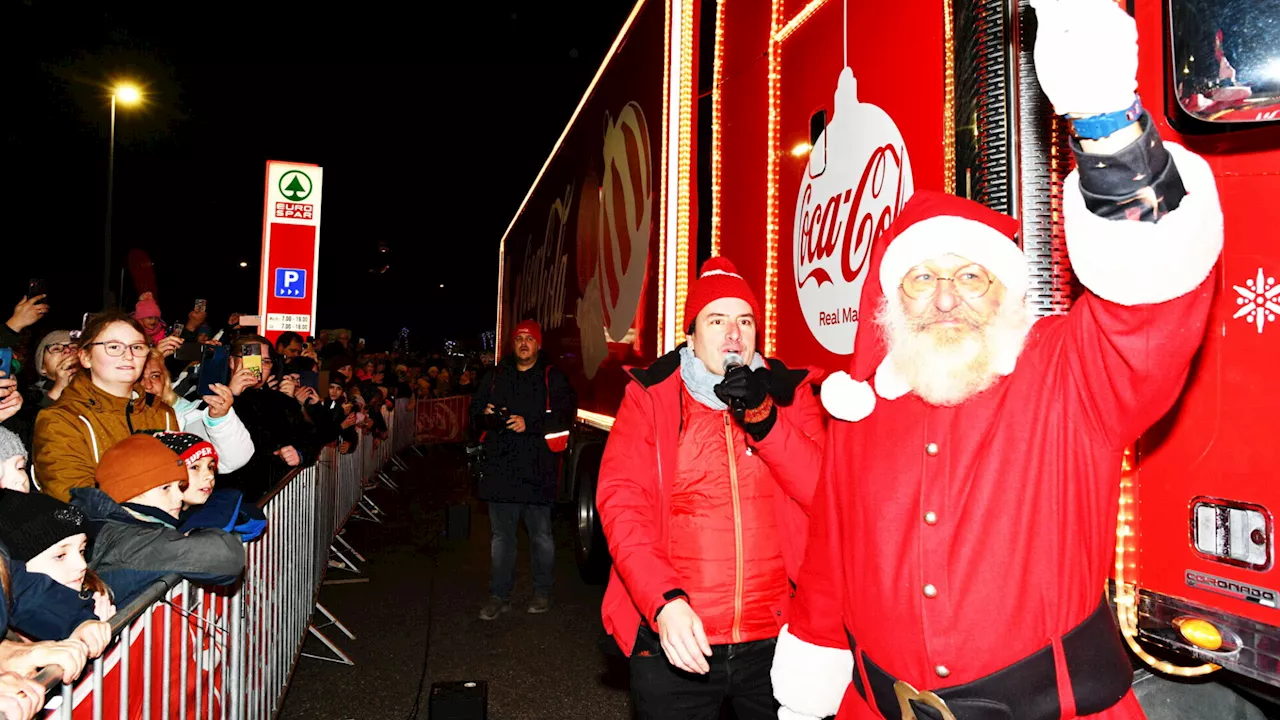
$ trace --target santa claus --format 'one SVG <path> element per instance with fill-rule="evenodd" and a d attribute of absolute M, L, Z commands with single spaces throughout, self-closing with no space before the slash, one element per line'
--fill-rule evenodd
<path fill-rule="evenodd" d="M 1035 56 L 1039 80 L 1058 112 L 1072 117 L 1077 170 L 1063 188 L 1066 231 L 1074 269 L 1087 291 L 1067 315 L 1033 320 L 1024 301 L 1029 271 L 1015 242 L 1019 223 L 965 199 L 917 192 L 873 249 L 859 313 L 878 322 L 858 334 L 852 367 L 825 382 L 821 398 L 832 415 L 807 552 L 790 618 L 779 639 L 772 674 L 781 718 L 1023 720 L 1144 717 L 1130 689 L 1131 669 L 1103 594 L 1112 560 L 1123 448 L 1173 406 L 1206 327 L 1222 240 L 1222 216 L 1211 170 L 1201 158 L 1176 145 L 1162 143 L 1136 95 L 1137 37 L 1133 21 L 1110 0 L 1031 0 L 1040 21 Z"/>

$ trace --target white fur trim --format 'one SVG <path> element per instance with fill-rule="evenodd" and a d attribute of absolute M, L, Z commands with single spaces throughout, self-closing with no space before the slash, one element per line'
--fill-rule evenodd
<path fill-rule="evenodd" d="M 896 298 L 899 284 L 910 269 L 928 260 L 951 254 L 981 265 L 994 274 L 1005 285 L 1011 297 L 1021 297 L 1027 292 L 1028 272 L 1025 256 L 1014 241 L 990 226 L 980 222 L 955 216 L 936 216 L 913 224 L 889 244 L 881 261 L 880 282 L 886 297 Z"/>
<path fill-rule="evenodd" d="M 852 681 L 853 659 L 850 650 L 820 646 L 800 640 L 789 632 L 788 625 L 784 625 L 778 637 L 771 672 L 771 676 L 775 698 L 784 706 L 799 715 L 820 718 L 836 715 L 848 687 Z"/>
<path fill-rule="evenodd" d="M 820 395 L 823 405 L 830 414 L 837 419 L 854 422 L 864 419 L 874 410 L 876 403 L 875 393 L 867 383 L 856 381 L 846 372 L 835 372 L 823 381 Z"/>
<path fill-rule="evenodd" d="M 824 720 L 821 717 L 809 715 L 804 715 L 796 712 L 785 706 L 781 706 L 778 711 L 778 720 Z"/>
<path fill-rule="evenodd" d="M 1078 169 L 1064 180 L 1064 221 L 1071 263 L 1084 286 L 1101 298 L 1126 306 L 1161 303 L 1184 295 L 1200 285 L 1216 265 L 1223 245 L 1223 217 L 1213 172 L 1204 159 L 1177 144 L 1166 142 L 1165 146 L 1171 155 L 1187 191 L 1178 209 L 1160 219 L 1158 223 L 1109 220 L 1094 215 L 1085 205 L 1079 186 Z"/>
<path fill-rule="evenodd" d="M 875 376 L 875 392 L 881 397 L 887 400 L 892 400 L 902 397 L 911 391 L 911 387 L 898 371 L 890 352 L 876 369 Z"/>
<path fill-rule="evenodd" d="M 712 276 L 721 275 L 735 278 L 742 279 L 742 276 L 736 273 L 726 271 L 716 269 L 718 270 L 709 270 L 704 272 L 699 278 L 704 278 Z"/>

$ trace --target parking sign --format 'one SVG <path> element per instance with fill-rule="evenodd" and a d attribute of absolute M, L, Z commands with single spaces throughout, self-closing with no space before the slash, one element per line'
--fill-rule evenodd
<path fill-rule="evenodd" d="M 324 171 L 319 166 L 268 160 L 266 173 L 262 262 L 260 268 L 259 313 L 262 317 L 261 333 L 273 342 L 283 332 L 313 333 L 315 328 L 318 287 L 319 232 Z"/>
<path fill-rule="evenodd" d="M 275 282 L 274 293 L 275 297 L 306 298 L 307 278 L 307 270 L 298 268 L 276 268 L 275 273 Z"/>

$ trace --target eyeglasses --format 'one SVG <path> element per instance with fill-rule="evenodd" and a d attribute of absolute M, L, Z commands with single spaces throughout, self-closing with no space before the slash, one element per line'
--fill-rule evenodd
<path fill-rule="evenodd" d="M 126 344 L 119 342 L 98 342 L 90 343 L 89 346 L 99 345 L 103 347 L 107 355 L 111 357 L 120 357 L 124 355 L 126 348 L 133 357 L 141 357 L 147 355 L 150 351 L 150 346 L 146 344 Z"/>
<path fill-rule="evenodd" d="M 941 277 L 928 268 L 919 267 L 908 272 L 900 286 L 904 293 L 911 299 L 922 299 L 935 296 L 942 281 L 952 281 L 955 293 L 965 299 L 976 299 L 985 295 L 992 285 L 992 278 L 981 266 L 971 265 L 954 272 L 954 277 Z"/>
<path fill-rule="evenodd" d="M 75 343 L 54 343 L 47 345 L 45 351 L 55 355 L 59 355 L 70 352 L 75 352 L 79 346 Z"/>

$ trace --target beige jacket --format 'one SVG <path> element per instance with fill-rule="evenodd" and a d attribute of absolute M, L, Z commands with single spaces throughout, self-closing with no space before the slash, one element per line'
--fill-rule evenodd
<path fill-rule="evenodd" d="M 34 434 L 34 477 L 42 491 L 64 502 L 70 501 L 70 489 L 74 487 L 95 487 L 95 470 L 103 454 L 114 445 L 136 431 L 149 430 L 179 430 L 173 408 L 153 396 L 135 394 L 132 399 L 118 398 L 96 387 L 87 372 L 81 372 L 68 386 L 54 405 L 38 412 Z"/>

